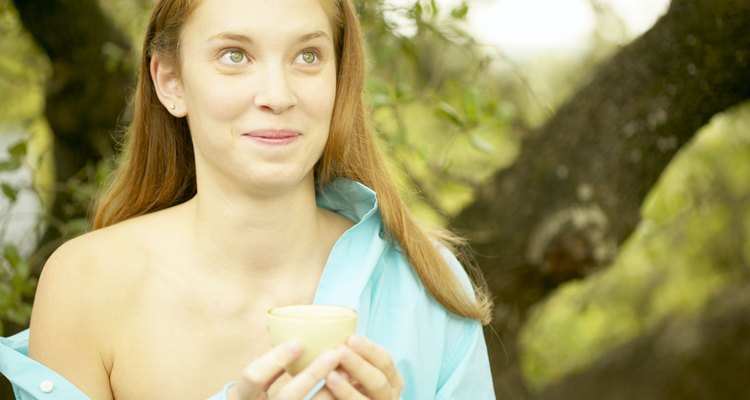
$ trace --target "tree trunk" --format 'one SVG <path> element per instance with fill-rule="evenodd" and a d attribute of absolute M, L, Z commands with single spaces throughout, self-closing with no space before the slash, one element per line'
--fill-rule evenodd
<path fill-rule="evenodd" d="M 527 397 L 518 364 L 516 337 L 529 309 L 564 281 L 584 277 L 592 270 L 608 265 L 616 254 L 617 246 L 625 240 L 639 221 L 639 210 L 645 197 L 677 151 L 714 115 L 750 96 L 750 2 L 743 0 L 673 0 L 669 10 L 651 29 L 599 67 L 588 82 L 564 104 L 548 122 L 525 140 L 518 160 L 510 167 L 497 173 L 479 192 L 475 200 L 452 221 L 452 226 L 469 237 L 479 265 L 485 275 L 496 298 L 496 318 L 491 327 L 500 335 L 488 334 L 497 397 L 511 399 Z"/>
<path fill-rule="evenodd" d="M 54 136 L 53 149 L 57 188 L 64 188 L 69 179 L 75 176 L 88 164 L 113 154 L 114 146 L 114 132 L 118 119 L 126 108 L 132 72 L 117 56 L 130 57 L 130 43 L 105 16 L 96 0 L 12 0 L 25 28 L 49 57 L 52 67 L 52 77 L 47 83 L 45 115 Z M 50 211 L 52 217 L 64 222 L 72 218 L 84 217 L 86 210 L 82 208 L 70 208 L 72 203 L 70 193 L 64 190 L 56 190 L 54 202 Z M 55 248 L 44 244 L 56 242 L 60 237 L 60 232 L 50 225 L 39 244 L 40 248 Z M 13 398 L 9 382 L 0 375 L 0 398 Z M 23 328 L 9 325 L 6 333 L 11 334 Z M 37 275 L 41 272 L 42 264 L 33 266 Z M 42 260 L 46 260 L 46 255 L 40 255 Z"/>
<path fill-rule="evenodd" d="M 54 136 L 54 162 L 58 187 L 63 189 L 68 180 L 80 172 L 87 163 L 95 162 L 113 153 L 113 136 L 117 121 L 126 107 L 132 71 L 118 59 L 118 54 L 130 58 L 130 44 L 124 35 L 107 19 L 96 0 L 12 0 L 24 26 L 48 56 L 52 66 L 52 77 L 47 83 L 45 114 Z M 65 190 L 58 190 L 51 212 L 53 217 L 63 221 L 84 216 L 85 208 L 71 210 L 71 197 Z M 59 233 L 53 228 L 47 230 L 42 245 L 59 237 Z"/>
<path fill-rule="evenodd" d="M 710 302 L 705 311 L 699 317 L 682 317 L 665 321 L 662 327 L 611 352 L 585 371 L 571 375 L 558 384 L 551 386 L 534 398 L 540 400 L 597 399 L 618 400 L 640 399 L 659 400 L 703 400 L 729 400 L 750 398 L 750 385 L 746 382 L 750 372 L 750 341 L 746 339 L 750 334 L 750 288 L 746 283 L 723 292 Z"/>

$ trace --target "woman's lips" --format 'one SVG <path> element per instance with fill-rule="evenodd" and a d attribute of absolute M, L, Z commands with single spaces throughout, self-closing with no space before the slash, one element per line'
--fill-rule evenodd
<path fill-rule="evenodd" d="M 300 132 L 291 130 L 256 130 L 243 134 L 242 136 L 250 139 L 256 142 L 269 145 L 285 145 L 293 142 L 302 135 Z"/>

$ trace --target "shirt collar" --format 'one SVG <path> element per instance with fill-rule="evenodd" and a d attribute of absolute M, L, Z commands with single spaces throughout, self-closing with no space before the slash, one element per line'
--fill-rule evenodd
<path fill-rule="evenodd" d="M 323 187 L 319 192 L 317 196 L 317 204 L 322 207 L 338 213 L 347 217 L 356 223 L 361 222 L 377 211 L 378 205 L 376 194 L 373 190 L 361 183 L 345 178 L 339 178 Z"/>

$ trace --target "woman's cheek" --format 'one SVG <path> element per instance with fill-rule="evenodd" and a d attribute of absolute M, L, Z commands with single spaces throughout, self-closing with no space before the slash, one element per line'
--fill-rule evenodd
<path fill-rule="evenodd" d="M 323 79 L 311 83 L 310 87 L 305 90 L 306 96 L 306 103 L 312 105 L 312 106 L 316 115 L 331 115 L 334 107 L 336 92 L 336 88 L 335 75 L 331 78 Z"/>
<path fill-rule="evenodd" d="M 219 83 L 206 88 L 203 107 L 219 119 L 231 119 L 236 117 L 248 110 L 248 106 L 251 102 L 249 90 L 243 88 L 247 86 L 237 83 L 233 84 Z"/>
<path fill-rule="evenodd" d="M 201 119 L 225 120 L 234 118 L 246 111 L 251 100 L 251 84 L 235 77 L 214 77 L 210 79 L 195 79 L 191 82 L 199 82 L 199 84 L 195 85 L 186 92 L 188 100 L 188 112 L 193 111 L 191 118 L 199 117 L 195 113 L 201 113 Z"/>

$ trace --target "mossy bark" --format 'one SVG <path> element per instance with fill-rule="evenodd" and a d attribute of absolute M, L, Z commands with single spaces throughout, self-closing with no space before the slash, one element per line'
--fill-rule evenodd
<path fill-rule="evenodd" d="M 743 0 L 673 0 L 668 12 L 647 32 L 598 67 L 587 82 L 541 127 L 524 140 L 520 156 L 512 166 L 497 173 L 481 190 L 475 200 L 452 221 L 452 226 L 469 237 L 478 262 L 496 297 L 497 311 L 492 333 L 488 337 L 498 398 L 527 398 L 518 364 L 515 336 L 525 320 L 527 311 L 563 281 L 584 277 L 591 271 L 608 265 L 616 254 L 617 245 L 623 242 L 639 222 L 639 211 L 644 199 L 672 158 L 712 116 L 750 97 L 750 2 Z"/>
<path fill-rule="evenodd" d="M 729 400 L 750 398 L 750 385 L 746 382 L 750 372 L 750 343 L 747 339 L 750 334 L 750 288 L 746 284 L 736 286 L 717 295 L 700 315 L 691 317 L 683 316 L 667 320 L 657 329 L 611 352 L 584 371 L 572 374 L 559 383 L 551 386 L 533 397 L 538 400 L 598 399 L 619 400 L 639 399 L 660 400 L 680 399 L 685 400 Z"/>

